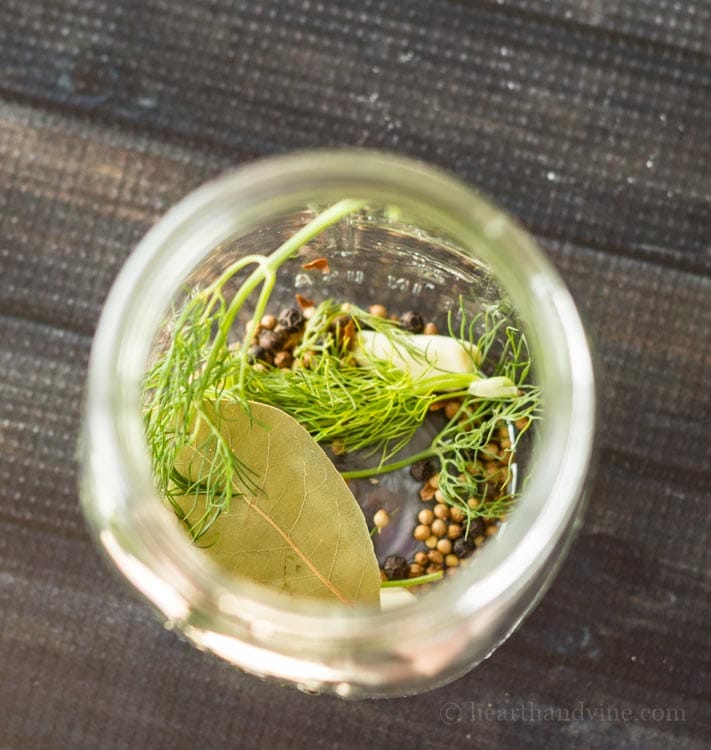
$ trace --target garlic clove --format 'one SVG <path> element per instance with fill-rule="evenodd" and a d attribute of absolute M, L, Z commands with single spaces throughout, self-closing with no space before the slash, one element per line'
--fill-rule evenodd
<path fill-rule="evenodd" d="M 360 331 L 355 351 L 356 359 L 364 366 L 374 359 L 389 360 L 395 366 L 408 372 L 416 380 L 426 375 L 434 375 L 438 372 L 461 374 L 476 373 L 478 353 L 476 347 L 470 344 L 448 336 L 440 335 L 410 334 L 403 337 L 403 345 L 399 346 L 383 333 L 372 331 Z"/>

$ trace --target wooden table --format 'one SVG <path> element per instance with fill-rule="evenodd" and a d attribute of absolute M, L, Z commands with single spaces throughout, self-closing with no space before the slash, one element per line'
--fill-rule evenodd
<path fill-rule="evenodd" d="M 711 472 L 711 4 L 660 0 L 483 0 L 479 2 L 262 0 L 253 3 L 120 0 L 3 0 L 0 17 L 0 748 L 350 748 L 707 748 L 711 731 L 711 544 L 709 517 Z M 137 240 L 170 205 L 205 179 L 259 155 L 333 144 L 363 145 L 421 157 L 466 178 L 519 218 L 536 235 L 571 287 L 598 347 L 603 408 L 599 435 L 600 467 L 585 526 L 550 592 L 520 630 L 483 665 L 448 687 L 411 699 L 348 703 L 264 684 L 194 650 L 167 630 L 105 566 L 90 541 L 78 507 L 75 455 L 83 383 L 93 330 L 109 286 Z"/>

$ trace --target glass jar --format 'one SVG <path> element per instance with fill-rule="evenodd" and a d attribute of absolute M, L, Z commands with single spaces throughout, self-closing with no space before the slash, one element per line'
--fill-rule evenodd
<path fill-rule="evenodd" d="M 116 567 L 156 608 L 167 627 L 178 629 L 199 648 L 209 650 L 250 673 L 316 692 L 331 692 L 343 697 L 395 696 L 426 690 L 456 678 L 488 656 L 515 628 L 541 597 L 562 559 L 580 519 L 593 449 L 595 398 L 591 357 L 579 315 L 564 284 L 529 236 L 500 211 L 460 181 L 424 164 L 371 151 L 312 151 L 258 161 L 207 184 L 180 202 L 144 237 L 115 282 L 98 325 L 89 368 L 82 441 L 81 495 L 84 512 L 101 546 Z M 475 563 L 443 581 L 412 605 L 383 612 L 296 600 L 288 606 L 263 587 L 226 576 L 189 542 L 155 492 L 142 418 L 141 379 L 164 334 L 166 314 L 192 284 L 210 280 L 240 254 L 271 251 L 319 208 L 346 197 L 366 200 L 373 209 L 343 220 L 316 241 L 330 256 L 331 271 L 314 282 L 297 260 L 279 271 L 284 293 L 345 299 L 362 304 L 417 299 L 417 309 L 434 316 L 459 305 L 482 305 L 508 298 L 527 337 L 544 404 L 532 451 L 520 474 L 522 493 L 502 532 L 477 550 Z"/>

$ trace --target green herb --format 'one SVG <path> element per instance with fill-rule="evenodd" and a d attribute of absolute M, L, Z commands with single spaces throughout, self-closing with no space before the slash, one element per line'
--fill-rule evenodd
<path fill-rule="evenodd" d="M 146 434 L 152 457 L 157 486 L 181 516 L 181 509 L 177 499 L 185 490 L 185 486 L 174 482 L 176 457 L 182 449 L 195 443 L 195 425 L 207 425 L 214 440 L 214 454 L 209 474 L 202 479 L 207 500 L 202 515 L 191 519 L 187 529 L 195 540 L 200 539 L 222 513 L 230 509 L 236 486 L 252 494 L 256 489 L 252 468 L 238 455 L 220 432 L 213 417 L 204 410 L 208 391 L 214 400 L 219 398 L 228 374 L 234 372 L 235 355 L 228 348 L 228 337 L 237 316 L 256 289 L 261 285 L 254 312 L 252 330 L 247 332 L 236 359 L 241 364 L 237 376 L 237 387 L 232 389 L 231 398 L 247 406 L 241 385 L 249 369 L 247 345 L 265 309 L 274 286 L 277 270 L 305 244 L 345 217 L 359 210 L 365 204 L 354 200 L 344 200 L 327 209 L 298 231 L 269 256 L 249 255 L 235 262 L 213 283 L 204 289 L 194 290 L 180 311 L 170 323 L 171 338 L 169 348 L 151 367 L 145 379 L 146 405 L 145 420 Z M 230 301 L 223 296 L 224 286 L 238 274 L 255 265 Z"/>
<path fill-rule="evenodd" d="M 318 308 L 305 330 L 303 341 L 296 353 L 297 364 L 307 358 L 309 366 L 250 373 L 244 380 L 243 390 L 254 400 L 276 405 L 299 420 L 320 444 L 338 441 L 339 453 L 363 450 L 379 453 L 379 459 L 369 468 L 344 472 L 342 476 L 352 479 L 372 477 L 401 469 L 417 461 L 429 458 L 440 459 L 439 487 L 447 502 L 462 509 L 470 522 L 474 517 L 500 518 L 509 512 L 514 496 L 503 492 L 493 501 L 471 507 L 468 500 L 480 498 L 485 491 L 486 474 L 476 459 L 487 458 L 486 449 L 500 426 L 522 420 L 528 425 L 540 415 L 540 389 L 526 384 L 530 366 L 524 335 L 508 323 L 503 310 L 493 308 L 469 319 L 462 309 L 457 341 L 464 342 L 480 362 L 488 362 L 491 376 L 485 379 L 478 371 L 453 373 L 436 369 L 421 349 L 412 345 L 413 336 L 402 331 L 395 322 L 375 317 L 352 305 L 348 312 L 354 324 L 355 334 L 368 327 L 390 340 L 394 350 L 404 352 L 398 360 L 408 359 L 420 364 L 415 368 L 402 368 L 389 359 L 371 358 L 366 366 L 338 342 L 333 323 L 343 312 L 333 301 L 325 301 Z M 462 398 L 462 406 L 435 437 L 427 449 L 389 463 L 389 459 L 407 445 L 425 420 L 432 406 L 444 398 Z M 501 484 L 509 485 L 515 449 L 526 429 L 517 430 L 507 460 L 503 462 Z M 505 343 L 492 362 L 494 348 L 501 337 Z M 234 393 L 228 376 L 224 393 L 229 396 Z M 412 369 L 423 374 L 413 378 Z M 450 317 L 450 335 L 455 335 Z"/>
<path fill-rule="evenodd" d="M 382 588 L 407 588 L 416 586 L 437 581 L 443 578 L 444 572 L 440 570 L 436 572 L 415 577 L 406 579 L 398 580 L 381 581 L 380 585 Z"/>
<path fill-rule="evenodd" d="M 169 325 L 170 345 L 147 372 L 145 423 L 158 486 L 192 536 L 241 571 L 251 537 L 238 530 L 246 507 L 268 533 L 281 535 L 281 547 L 259 542 L 257 552 L 274 548 L 301 560 L 311 586 L 341 598 L 318 577 L 324 573 L 291 537 L 292 527 L 261 513 L 267 504 L 286 495 L 285 507 L 307 509 L 311 534 L 322 522 L 311 512 L 342 478 L 314 479 L 302 457 L 290 468 L 292 484 L 315 483 L 315 490 L 291 496 L 285 488 L 291 481 L 279 468 L 279 461 L 309 440 L 337 448 L 336 453 L 362 451 L 373 458 L 370 468 L 342 473 L 348 479 L 371 477 L 397 470 L 423 459 L 434 458 L 439 461 L 439 488 L 447 503 L 461 509 L 469 524 L 476 517 L 503 518 L 513 502 L 511 477 L 516 445 L 541 408 L 539 389 L 527 384 L 531 364 L 523 333 L 511 324 L 507 310 L 497 307 L 469 317 L 461 305 L 458 328 L 450 315 L 449 338 L 411 335 L 391 321 L 327 300 L 319 304 L 306 326 L 292 368 L 281 369 L 250 362 L 249 349 L 272 294 L 278 269 L 313 238 L 365 204 L 345 199 L 320 214 L 268 256 L 251 255 L 234 262 L 210 286 L 192 291 Z M 461 400 L 459 410 L 443 426 L 426 449 L 403 458 L 398 457 L 439 401 Z M 515 422 L 520 425 L 504 460 L 498 457 L 500 493 L 487 499 L 486 455 L 497 431 Z M 279 452 L 255 453 L 250 445 L 265 445 L 254 433 L 272 434 L 280 417 L 297 421 L 308 440 L 296 439 L 293 425 L 284 427 L 288 439 Z M 255 296 L 250 325 L 239 346 L 227 345 L 238 315 Z M 266 574 L 264 580 L 290 591 L 299 576 L 284 570 Z M 340 530 L 322 538 L 327 551 L 340 544 Z M 220 547 L 221 533 L 230 530 L 232 553 Z M 226 299 L 225 290 L 232 280 L 241 281 L 234 296 Z M 438 352 L 457 350 L 454 367 L 447 368 L 448 357 Z M 364 521 L 361 525 L 374 558 Z M 258 565 L 251 575 L 261 581 Z M 417 585 L 414 577 L 401 585 Z"/>

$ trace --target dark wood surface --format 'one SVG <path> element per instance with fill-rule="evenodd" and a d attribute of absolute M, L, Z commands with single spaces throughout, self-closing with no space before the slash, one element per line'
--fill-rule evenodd
<path fill-rule="evenodd" d="M 0 11 L 0 749 L 71 748 L 559 748 L 706 748 L 711 746 L 711 439 L 711 3 L 638 0 L 541 0 L 305 2 L 283 1 L 4 0 Z M 194 650 L 170 633 L 105 566 L 88 537 L 78 506 L 75 457 L 83 382 L 94 327 L 110 283 L 138 239 L 171 204 L 208 177 L 260 155 L 334 143 L 383 148 L 429 160 L 474 183 L 528 226 L 562 272 L 589 323 L 599 353 L 601 394 L 600 467 L 584 527 L 551 591 L 521 629 L 482 666 L 445 688 L 406 700 L 348 703 L 264 684 Z"/>

